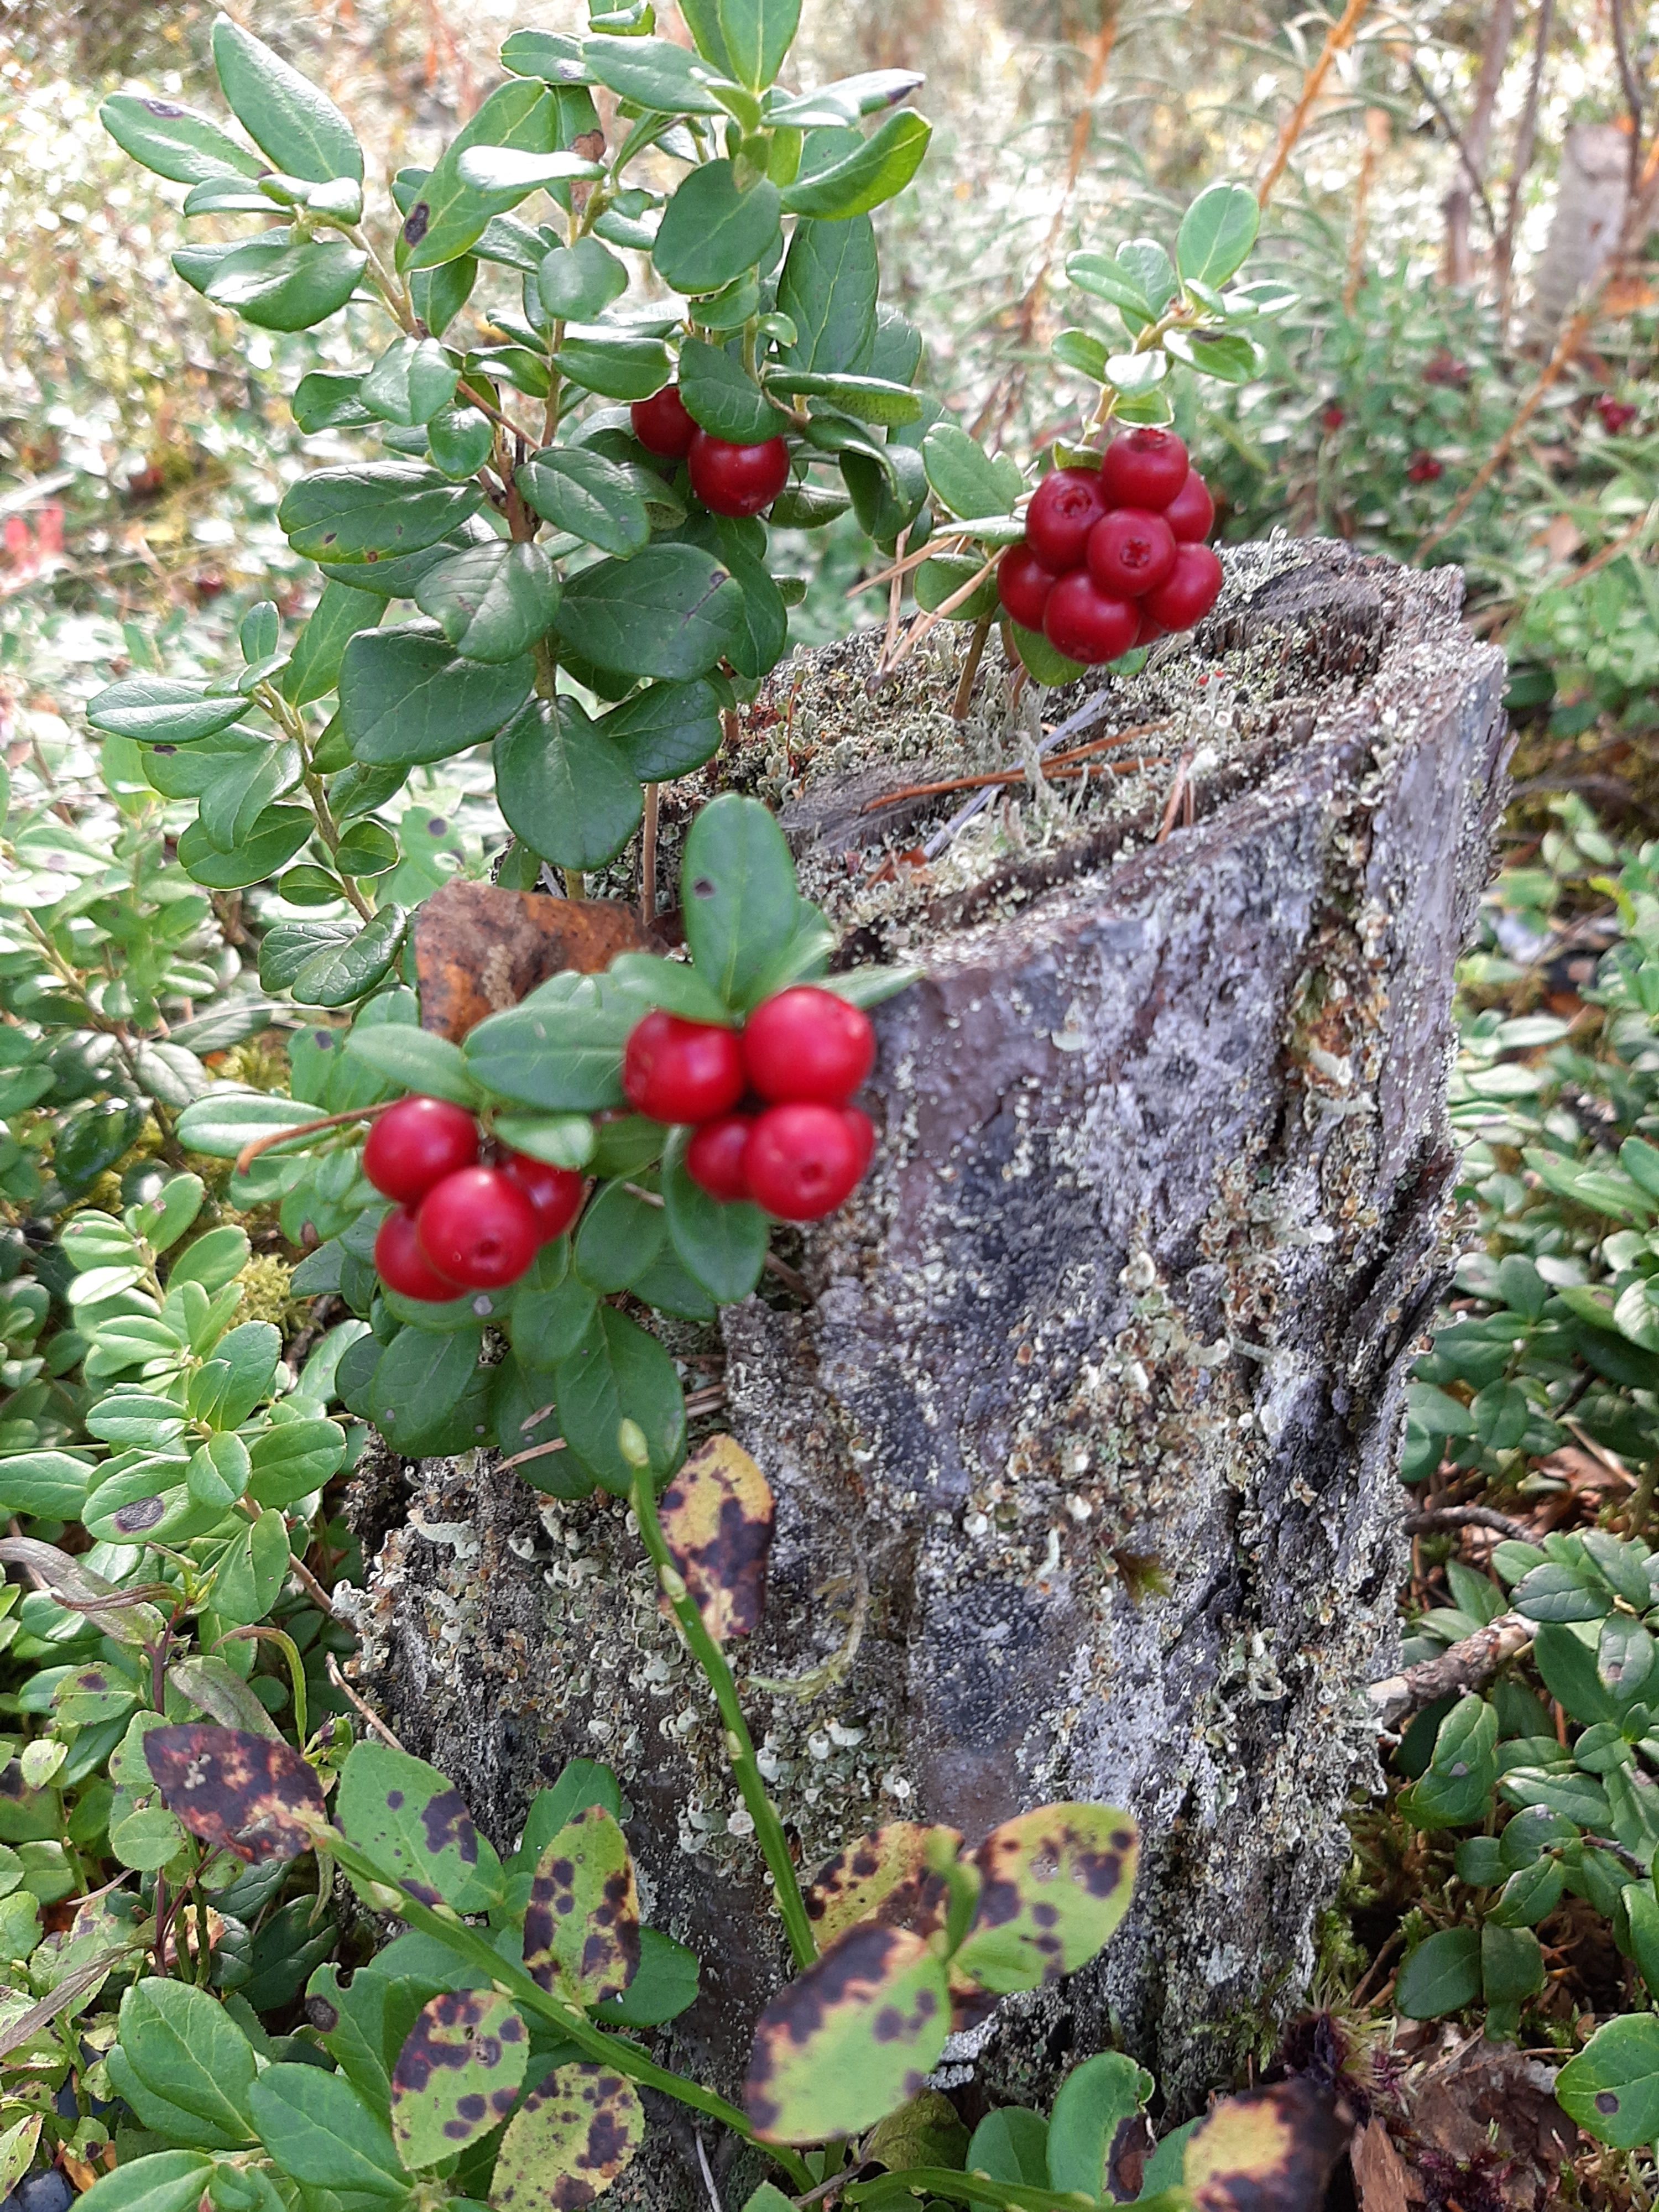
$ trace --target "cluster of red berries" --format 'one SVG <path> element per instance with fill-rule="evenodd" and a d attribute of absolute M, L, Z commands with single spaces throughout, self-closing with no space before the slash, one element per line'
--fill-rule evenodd
<path fill-rule="evenodd" d="M 1594 403 L 1596 412 L 1605 429 L 1612 435 L 1619 435 L 1636 421 L 1639 410 L 1636 404 L 1618 399 L 1611 394 L 1603 392 Z"/>
<path fill-rule="evenodd" d="M 870 1117 L 848 1102 L 869 1074 L 874 1054 L 874 1034 L 865 1013 L 830 992 L 803 984 L 781 992 L 753 1011 L 741 1033 L 654 1010 L 637 1023 L 626 1044 L 623 1087 L 637 1110 L 659 1121 L 696 1127 L 686 1153 L 686 1171 L 702 1189 L 721 1202 L 750 1200 L 778 1218 L 798 1222 L 819 1218 L 838 1208 L 861 1179 L 875 1148 Z"/>
<path fill-rule="evenodd" d="M 387 1286 L 412 1300 L 450 1301 L 469 1290 L 501 1290 L 524 1275 L 542 1245 L 564 1234 L 581 1208 L 584 1182 L 579 1175 L 502 1148 L 494 1165 L 478 1164 L 483 1133 L 475 1116 L 457 1103 L 415 1095 L 398 1102 L 377 1119 L 364 1149 L 363 1170 L 373 1187 L 398 1203 L 378 1231 L 374 1254 L 376 1270 Z"/>
<path fill-rule="evenodd" d="M 997 571 L 1001 604 L 1014 623 L 1041 632 L 1059 653 L 1085 665 L 1105 664 L 1165 633 L 1191 629 L 1209 611 L 1222 587 L 1219 558 L 1204 542 L 1214 521 L 1214 501 L 1181 440 L 1170 431 L 1143 426 L 1121 434 L 1107 448 L 1098 469 L 1074 466 L 1054 470 L 1039 486 L 1026 513 L 1025 539 L 1006 554 Z"/>
<path fill-rule="evenodd" d="M 662 459 L 686 462 L 693 490 L 707 509 L 726 517 L 747 517 L 757 514 L 772 503 L 789 479 L 788 448 L 781 436 L 749 446 L 718 439 L 699 428 L 684 407 L 676 385 L 670 384 L 648 398 L 631 404 L 630 413 L 635 434 L 647 450 Z"/>
<path fill-rule="evenodd" d="M 1437 481 L 1443 473 L 1443 463 L 1425 449 L 1419 449 L 1411 458 L 1406 471 L 1408 480 L 1414 483 L 1425 483 Z"/>

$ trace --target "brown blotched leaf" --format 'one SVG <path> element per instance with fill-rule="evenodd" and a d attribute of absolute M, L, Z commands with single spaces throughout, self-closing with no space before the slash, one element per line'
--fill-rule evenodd
<path fill-rule="evenodd" d="M 1222 2100 L 1188 2140 L 1184 2153 L 1183 2178 L 1196 2212 L 1319 2212 L 1334 2166 L 1349 2141 L 1353 2118 L 1330 2092 L 1300 2076 L 1261 2090 Z"/>
<path fill-rule="evenodd" d="M 919 2094 L 939 2059 L 949 2033 L 951 2007 L 945 1966 L 925 1939 L 911 1931 L 866 1920 L 848 1929 L 814 1964 L 769 2002 L 757 2023 L 743 2097 L 758 2136 L 774 2142 L 806 2145 L 860 2132 Z"/>
<path fill-rule="evenodd" d="M 443 1992 L 425 2004 L 402 2045 L 390 2083 L 392 2134 L 404 2165 L 411 2170 L 441 2162 L 498 2124 L 512 2112 L 524 2075 L 529 2046 L 525 2022 L 507 1997 L 489 1990 Z"/>
<path fill-rule="evenodd" d="M 643 2137 L 645 2116 L 636 2089 L 624 2076 L 597 2063 L 574 2063 L 556 2068 L 526 2100 L 506 2130 L 495 2164 L 489 2201 L 496 2212 L 568 2212 L 592 2203 L 629 2165 Z"/>
<path fill-rule="evenodd" d="M 601 974 L 621 951 L 655 950 L 633 908 L 615 901 L 574 901 L 452 877 L 416 910 L 413 934 L 422 1028 L 459 1042 L 485 1017 L 516 1005 L 535 988 L 562 971 Z"/>
<path fill-rule="evenodd" d="M 772 1535 L 774 1502 L 766 1478 L 754 1459 L 730 1436 L 712 1437 L 690 1454 L 659 1502 L 661 1524 L 677 1568 L 714 1640 L 752 1633 L 758 1626 L 763 1605 L 766 1565 Z"/>
<path fill-rule="evenodd" d="M 167 1808 L 192 1832 L 251 1863 L 293 1858 L 312 1847 L 314 1829 L 327 1823 L 323 1796 L 316 1776 L 298 1752 L 282 1741 L 205 1723 L 154 1728 L 142 1740 L 144 1756 Z"/>
<path fill-rule="evenodd" d="M 641 1950 L 638 1902 L 632 1861 L 621 1828 L 607 1809 L 592 1804 L 552 1838 L 538 1860 L 525 1915 L 523 1965 L 544 1988 L 586 2007 L 623 1994 L 637 1969 Z"/>
<path fill-rule="evenodd" d="M 988 1835 L 975 1856 L 982 1886 L 973 1925 L 952 1963 L 986 1990 L 1000 1995 L 1039 1987 L 1085 1964 L 1100 1951 L 1127 1910 L 1138 1859 L 1138 1832 L 1133 1817 L 1113 1807 L 1065 1802 L 1047 1806 L 1004 1823 Z"/>
<path fill-rule="evenodd" d="M 899 1821 L 866 1834 L 824 1863 L 803 1894 L 820 1946 L 824 1948 L 848 1927 L 867 1918 L 926 1936 L 945 1923 L 950 1893 L 944 1876 L 933 1868 L 956 1856 L 962 1840 L 957 1830 Z"/>

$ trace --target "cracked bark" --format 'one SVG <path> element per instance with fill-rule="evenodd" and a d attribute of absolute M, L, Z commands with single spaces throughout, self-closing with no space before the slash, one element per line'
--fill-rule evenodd
<path fill-rule="evenodd" d="M 755 1297 L 723 1316 L 726 1423 L 767 1468 L 779 1499 L 769 1599 L 750 1663 L 770 1678 L 831 1666 L 814 1699 L 750 1690 L 746 1703 L 805 1868 L 866 1824 L 902 1816 L 950 1821 L 969 1833 L 1051 1797 L 1121 1802 L 1143 1823 L 1144 1868 L 1131 1918 L 1095 1967 L 1003 2010 L 953 2070 L 966 2101 L 1042 2099 L 1071 2060 L 1118 2038 L 1156 2070 L 1173 2110 L 1187 2108 L 1305 1993 L 1346 1850 L 1343 1807 L 1376 1778 L 1364 1685 L 1392 1670 L 1402 1504 L 1395 1469 L 1404 1376 L 1443 1281 L 1443 1213 L 1453 1164 L 1444 1108 L 1454 960 L 1470 933 L 1504 775 L 1503 658 L 1461 629 L 1457 580 L 1317 545 L 1277 562 L 1234 557 L 1222 610 L 1170 663 L 1243 671 L 1243 736 L 1196 781 L 1196 823 L 1155 845 L 1159 803 L 1014 858 L 945 898 L 920 885 L 902 921 L 860 931 L 860 957 L 908 945 L 927 980 L 878 1012 L 878 1167 L 855 1203 L 804 1240 L 810 1306 Z M 430 1462 L 362 1499 L 374 1562 L 367 1671 L 404 1741 L 452 1772 L 499 1844 L 568 1755 L 610 1756 L 623 1777 L 648 1913 L 702 1955 L 704 1996 L 662 2039 L 665 2057 L 729 2087 L 783 1954 L 751 1838 L 737 1832 L 711 1703 L 686 1670 L 614 1501 L 548 1505 L 486 1463 Z M 704 2201 L 689 2132 L 667 2122 L 615 2200 L 687 2212 Z M 830 784 L 784 810 L 804 866 L 868 836 Z M 1126 722 L 1170 706 L 1150 671 Z"/>

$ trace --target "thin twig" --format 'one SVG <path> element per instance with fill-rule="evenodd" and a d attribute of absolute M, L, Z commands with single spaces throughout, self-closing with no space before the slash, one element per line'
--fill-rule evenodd
<path fill-rule="evenodd" d="M 1370 0 L 1348 0 L 1341 16 L 1329 27 L 1322 52 L 1307 72 L 1297 104 L 1282 130 L 1273 159 L 1257 189 L 1258 206 L 1265 208 L 1286 167 L 1291 153 L 1305 129 L 1325 80 L 1337 56 L 1352 44 Z"/>
<path fill-rule="evenodd" d="M 392 1747 L 400 1752 L 406 1751 L 396 1735 L 345 1678 L 335 1655 L 330 1652 L 326 1659 L 326 1671 L 332 1684 L 348 1700 L 374 1733 Z"/>
<path fill-rule="evenodd" d="M 869 814 L 915 799 L 945 795 L 958 790 L 990 790 L 1025 779 L 1030 771 L 1024 766 L 905 787 L 866 801 L 860 811 Z M 1045 775 L 1063 775 L 1080 763 L 1170 726 L 1168 719 L 1135 726 L 1055 755 L 1043 747 L 1037 755 Z"/>
<path fill-rule="evenodd" d="M 1473 1527 L 1495 1531 L 1511 1541 L 1535 1543 L 1538 1532 L 1522 1522 L 1492 1508 L 1478 1505 L 1431 1507 L 1406 1516 L 1401 1526 L 1410 1534 Z"/>
<path fill-rule="evenodd" d="M 706 2148 L 701 2132 L 694 2130 L 697 2156 L 702 2176 L 708 2195 L 712 2212 L 724 2212 L 724 2209 L 709 2163 Z"/>
<path fill-rule="evenodd" d="M 237 1156 L 234 1173 L 245 1176 L 256 1158 L 276 1146 L 313 1135 L 322 1130 L 356 1121 L 372 1120 L 386 1111 L 393 1102 L 388 1101 L 375 1105 L 349 1110 L 280 1129 L 250 1141 Z"/>
<path fill-rule="evenodd" d="M 1194 752 L 1189 747 L 1180 755 L 1158 830 L 1154 839 L 1154 843 L 1160 844 L 1167 841 L 1174 828 L 1177 813 L 1188 792 L 1188 779 Z"/>
<path fill-rule="evenodd" d="M 1404 1930 L 1401 1929 L 1395 1930 L 1381 1947 L 1348 2000 L 1348 2007 L 1356 2012 L 1359 2008 L 1368 1986 L 1383 1963 L 1403 1939 Z"/>
<path fill-rule="evenodd" d="M 646 783 L 641 836 L 641 910 L 642 924 L 648 933 L 653 928 L 657 905 L 656 880 L 659 796 L 659 785 L 654 781 Z"/>
<path fill-rule="evenodd" d="M 330 1619 L 339 1620 L 344 1618 L 337 1609 L 328 1592 L 302 1559 L 290 1552 L 289 1569 L 295 1578 Z M 240 1502 L 241 1510 L 251 1522 L 258 1522 L 261 1509 L 246 1496 Z"/>
<path fill-rule="evenodd" d="M 951 710 L 951 719 L 959 722 L 965 719 L 970 707 L 973 691 L 985 647 L 994 617 L 994 610 L 981 617 L 975 628 Z"/>
<path fill-rule="evenodd" d="M 765 1258 L 765 1270 L 804 1301 L 810 1301 L 810 1293 L 805 1277 L 798 1271 L 769 1250 Z"/>
<path fill-rule="evenodd" d="M 1067 719 L 1044 738 L 1036 750 L 1039 761 L 1050 758 L 1069 737 L 1109 716 L 1118 702 L 1115 689 L 1105 685 L 1090 693 Z M 922 849 L 925 860 L 936 860 L 963 827 L 988 806 L 997 787 L 981 787 L 927 841 Z M 1018 671 L 1009 702 L 1010 708 L 1016 703 L 1027 673 L 1022 663 Z"/>
<path fill-rule="evenodd" d="M 1406 1669 L 1401 1674 L 1370 1685 L 1367 1693 L 1371 1720 L 1380 1732 L 1392 1729 L 1403 1717 L 1450 1694 L 1472 1692 L 1482 1686 L 1501 1666 L 1530 1647 L 1535 1634 L 1535 1623 L 1513 1613 L 1505 1613 L 1434 1657 Z"/>
<path fill-rule="evenodd" d="M 895 572 L 890 578 L 888 587 L 889 595 L 885 635 L 878 674 L 890 661 L 899 623 L 903 586 L 902 572 Z M 896 555 L 901 563 L 906 555 L 908 536 L 908 525 L 898 535 L 896 545 Z"/>
<path fill-rule="evenodd" d="M 1350 224 L 1346 272 L 1343 294 L 1344 310 L 1351 315 L 1354 313 L 1364 278 L 1370 197 L 1382 144 L 1387 142 L 1389 123 L 1387 111 L 1371 108 L 1364 112 L 1364 140 Z"/>
<path fill-rule="evenodd" d="M 873 575 L 861 578 L 848 588 L 845 595 L 849 599 L 890 582 L 896 576 L 902 576 L 934 557 L 958 550 L 969 542 L 965 533 L 945 533 L 905 555 Z"/>
<path fill-rule="evenodd" d="M 981 585 L 994 574 L 1005 549 L 998 548 L 975 574 L 933 611 L 918 615 L 903 638 L 895 646 L 889 642 L 871 682 L 872 690 L 886 679 L 931 631 L 975 594 Z"/>
<path fill-rule="evenodd" d="M 1481 209 L 1490 239 L 1496 239 L 1498 223 L 1484 182 L 1474 164 L 1467 140 L 1414 58 L 1408 64 L 1411 78 L 1429 105 L 1457 157 L 1464 176 Z"/>
<path fill-rule="evenodd" d="M 1635 191 L 1641 168 L 1645 118 L 1645 103 L 1632 61 L 1625 0 L 1610 0 L 1612 30 L 1620 77 L 1631 125 L 1631 143 L 1629 159 L 1630 189 Z"/>

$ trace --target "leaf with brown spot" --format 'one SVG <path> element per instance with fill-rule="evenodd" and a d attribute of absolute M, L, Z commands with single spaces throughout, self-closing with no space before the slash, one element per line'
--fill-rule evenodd
<path fill-rule="evenodd" d="M 300 1753 L 283 1741 L 205 1723 L 153 1728 L 143 1738 L 143 1754 L 166 1806 L 191 1832 L 252 1863 L 295 1857 L 312 1847 L 315 1831 L 327 1826 L 324 1799 L 316 1776 Z"/>
<path fill-rule="evenodd" d="M 644 2112 L 633 2082 L 605 2066 L 583 2063 L 557 2067 L 532 2092 L 507 2128 L 496 2160 L 489 2202 L 496 2212 L 572 2212 L 600 2195 L 630 2163 L 644 2136 Z"/>
<path fill-rule="evenodd" d="M 632 907 L 611 901 L 574 901 L 453 877 L 418 908 L 412 930 L 422 1028 L 459 1042 L 485 1017 L 516 1005 L 534 988 L 562 971 L 601 974 L 621 951 L 657 949 Z"/>
<path fill-rule="evenodd" d="M 585 2007 L 623 1995 L 639 1965 L 641 1948 L 638 1900 L 631 1858 L 621 1828 L 608 1809 L 592 1804 L 551 1838 L 538 1859 L 525 1916 L 523 1964 L 544 1989 Z"/>
<path fill-rule="evenodd" d="M 803 1894 L 820 1947 L 825 1947 L 854 1923 L 870 1918 L 926 1936 L 945 1923 L 950 1891 L 940 1868 L 957 1856 L 962 1839 L 959 1832 L 948 1827 L 898 1821 L 866 1834 L 824 1863 Z"/>
<path fill-rule="evenodd" d="M 1138 1856 L 1138 1832 L 1132 1817 L 1115 1808 L 1062 1802 L 1018 1817 L 991 1831 L 975 1856 L 982 1887 L 973 1924 L 952 1963 L 987 1990 L 1000 1995 L 1039 1987 L 1084 1966 L 1101 1950 L 1124 1916 L 1131 1896 Z"/>
<path fill-rule="evenodd" d="M 753 1458 L 729 1435 L 711 1437 L 690 1454 L 659 1501 L 660 1522 L 676 1565 L 710 1634 L 716 1641 L 755 1632 L 763 1611 L 766 1567 L 773 1531 L 774 1499 L 765 1476 Z"/>
<path fill-rule="evenodd" d="M 460 1792 L 440 1770 L 400 1750 L 374 1741 L 361 1741 L 351 1750 L 343 1768 L 336 1802 L 336 1819 L 348 1838 L 428 1905 L 446 1904 L 462 1912 L 485 1911 L 499 1899 L 503 1883 L 499 1858 L 486 1838 L 480 1837 Z"/>
<path fill-rule="evenodd" d="M 404 2042 L 391 2081 L 391 2116 L 393 2137 L 404 2165 L 411 2170 L 438 2164 L 506 2120 L 512 2112 L 527 2063 L 529 2039 L 524 2021 L 507 1998 L 489 1990 L 443 1992 L 425 2004 Z"/>
<path fill-rule="evenodd" d="M 744 2090 L 745 2107 L 760 2138 L 784 2143 L 809 2144 L 860 2132 L 919 2094 L 943 2050 L 950 2028 L 950 2000 L 945 1966 L 927 1941 L 912 1931 L 866 1920 L 847 1930 L 805 1973 L 771 1999 L 758 2021 Z"/>
<path fill-rule="evenodd" d="M 1327 2184 L 1352 2132 L 1352 2117 L 1331 2094 L 1300 2076 L 1264 2089 L 1221 2101 L 1186 2142 L 1182 2177 L 1196 2212 L 1316 2212 L 1324 2203 Z"/>

